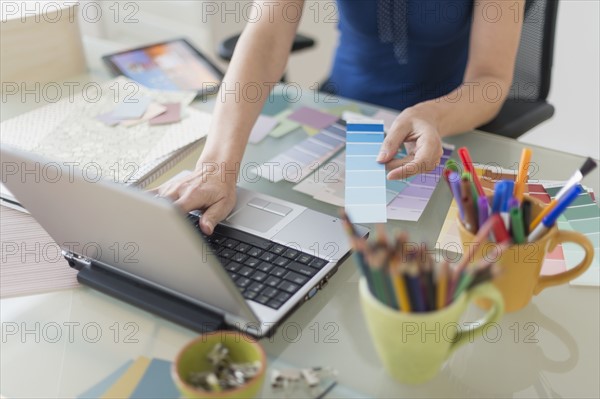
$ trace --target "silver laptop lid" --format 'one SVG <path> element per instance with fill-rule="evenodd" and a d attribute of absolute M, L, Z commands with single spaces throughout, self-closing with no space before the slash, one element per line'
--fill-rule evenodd
<path fill-rule="evenodd" d="M 35 218 L 62 249 L 92 259 L 107 267 L 145 282 L 181 297 L 242 321 L 258 322 L 256 317 L 220 264 L 185 217 L 168 201 L 156 198 L 135 189 L 124 187 L 106 180 L 98 180 L 94 172 L 86 173 L 85 168 L 78 169 L 61 162 L 55 162 L 3 145 L 0 150 L 2 166 L 2 181 L 21 203 Z"/>

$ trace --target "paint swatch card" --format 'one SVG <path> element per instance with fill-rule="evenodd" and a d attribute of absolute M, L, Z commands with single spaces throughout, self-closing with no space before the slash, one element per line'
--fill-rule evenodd
<path fill-rule="evenodd" d="M 337 116 L 314 109 L 307 107 L 301 107 L 292 113 L 288 118 L 290 120 L 300 123 L 300 124 L 309 126 L 315 129 L 322 129 L 332 124 L 338 120 Z"/>
<path fill-rule="evenodd" d="M 386 176 L 385 165 L 378 163 L 376 159 L 384 139 L 384 121 L 355 120 L 348 121 L 346 139 L 346 167 L 345 208 L 351 220 L 356 223 L 379 223 L 387 221 Z"/>
<path fill-rule="evenodd" d="M 182 117 L 182 111 L 180 103 L 168 103 L 166 104 L 161 104 L 167 109 L 163 113 L 149 120 L 149 125 L 159 125 L 172 123 L 176 123 L 180 121 Z"/>
<path fill-rule="evenodd" d="M 273 129 L 279 123 L 276 118 L 260 114 L 250 134 L 249 139 L 249 143 L 256 144 L 263 140 Z"/>

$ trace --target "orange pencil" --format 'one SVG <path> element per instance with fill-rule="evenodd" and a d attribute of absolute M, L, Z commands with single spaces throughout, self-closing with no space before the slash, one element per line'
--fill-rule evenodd
<path fill-rule="evenodd" d="M 531 149 L 525 147 L 522 151 L 520 163 L 514 190 L 514 196 L 520 203 L 522 202 L 528 178 L 528 171 L 532 154 Z"/>

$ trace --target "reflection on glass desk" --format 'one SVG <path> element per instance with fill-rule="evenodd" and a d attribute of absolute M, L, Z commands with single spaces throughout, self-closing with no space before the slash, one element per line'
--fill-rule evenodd
<path fill-rule="evenodd" d="M 358 274 L 354 259 L 349 258 L 326 287 L 292 314 L 273 336 L 262 340 L 269 359 L 269 367 L 295 367 L 330 366 L 338 370 L 340 385 L 328 397 L 600 397 L 600 351 L 599 346 L 600 295 L 598 289 L 565 285 L 544 291 L 520 312 L 506 315 L 494 329 L 489 329 L 485 338 L 460 348 L 432 381 L 421 386 L 404 386 L 391 379 L 383 369 L 374 351 L 358 301 Z M 0 317 L 2 324 L 1 393 L 9 398 L 26 397 L 73 397 L 83 392 L 128 360 L 141 356 L 156 357 L 172 360 L 182 346 L 197 335 L 193 332 L 85 287 L 75 289 L 25 297 L 3 299 L 0 303 Z M 480 163 L 493 162 L 508 168 L 518 160 L 523 146 L 515 141 L 479 132 L 471 132 L 445 140 L 457 146 L 468 145 L 475 161 Z M 437 237 L 450 203 L 450 193 L 443 187 L 438 187 L 419 222 L 391 222 L 389 227 L 405 229 L 416 237 L 433 243 Z M 567 179 L 582 163 L 583 158 L 533 146 L 534 161 L 539 165 L 539 179 Z M 240 185 L 335 215 L 336 208 L 292 190 L 293 183 L 250 182 L 242 179 Z M 279 139 L 268 138 L 258 145 L 249 145 L 243 163 L 264 161 L 306 137 L 304 132 L 298 131 Z M 193 168 L 198 153 L 189 156 L 161 178 L 156 185 L 185 168 Z M 599 192 L 598 172 L 594 171 L 583 183 Z M 465 314 L 465 322 L 478 319 L 483 311 L 473 307 Z M 278 397 L 266 380 L 262 397 Z M 208 102 L 194 105 L 209 110 L 212 104 Z M 303 396 L 297 391 L 293 397 Z"/>

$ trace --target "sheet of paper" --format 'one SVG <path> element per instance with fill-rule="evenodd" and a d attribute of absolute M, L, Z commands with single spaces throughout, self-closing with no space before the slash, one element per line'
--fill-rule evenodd
<path fill-rule="evenodd" d="M 170 361 L 154 358 L 148 366 L 145 373 L 135 388 L 129 399 L 165 398 L 178 398 L 181 394 L 175 385 L 171 376 L 171 367 L 172 363 Z"/>
<path fill-rule="evenodd" d="M 150 359 L 142 356 L 136 359 L 133 363 L 121 376 L 101 397 L 102 399 L 125 398 L 129 398 L 144 375 L 150 363 Z"/>
<path fill-rule="evenodd" d="M 278 138 L 282 137 L 291 132 L 297 129 L 301 126 L 298 122 L 291 121 L 286 118 L 294 111 L 288 109 L 283 111 L 275 116 L 275 118 L 279 123 L 269 134 L 271 137 Z"/>
<path fill-rule="evenodd" d="M 162 114 L 167 111 L 167 107 L 157 103 L 153 102 L 148 106 L 146 111 L 142 117 L 138 119 L 124 120 L 120 122 L 120 126 L 129 127 L 145 122 Z"/>
<path fill-rule="evenodd" d="M 87 399 L 98 398 L 112 386 L 132 364 L 134 360 L 129 360 L 106 377 L 95 385 L 84 392 L 77 397 L 80 399 Z"/>
<path fill-rule="evenodd" d="M 318 134 L 303 141 L 281 154 L 262 164 L 254 173 L 272 182 L 285 180 L 296 183 L 303 180 L 321 165 L 343 148 L 345 144 L 345 138 L 346 132 L 342 125 L 335 123 L 319 132 Z"/>
<path fill-rule="evenodd" d="M 384 139 L 384 121 L 369 121 L 361 120 L 347 122 L 346 147 L 345 201 L 345 209 L 353 223 L 382 223 L 387 221 L 386 178 L 385 165 L 376 161 L 377 157 Z"/>
<path fill-rule="evenodd" d="M 116 119 L 122 120 L 133 119 L 137 119 L 143 116 L 151 102 L 152 101 L 150 97 L 142 95 L 135 95 L 133 96 L 129 96 L 125 98 L 113 109 L 112 113 L 112 117 Z"/>
<path fill-rule="evenodd" d="M 259 116 L 250 134 L 249 139 L 249 143 L 256 144 L 263 140 L 273 129 L 279 123 L 277 119 L 269 116 L 263 115 L 259 115 Z"/>
<path fill-rule="evenodd" d="M 182 116 L 182 109 L 180 103 L 170 103 L 162 105 L 167 109 L 163 113 L 149 120 L 150 125 L 158 125 L 165 124 L 176 123 L 180 121 Z"/>
<path fill-rule="evenodd" d="M 108 126 L 115 126 L 121 122 L 121 119 L 119 118 L 114 117 L 112 111 L 110 112 L 101 114 L 96 116 L 96 119 L 101 122 Z"/>
<path fill-rule="evenodd" d="M 288 119 L 313 128 L 321 130 L 337 121 L 339 117 L 312 108 L 306 107 L 301 107 L 288 116 Z"/>

